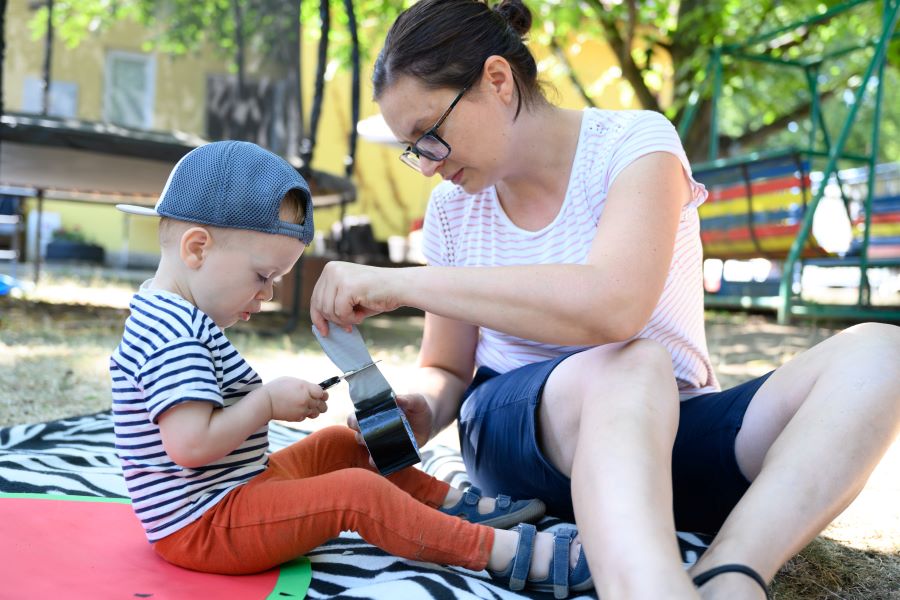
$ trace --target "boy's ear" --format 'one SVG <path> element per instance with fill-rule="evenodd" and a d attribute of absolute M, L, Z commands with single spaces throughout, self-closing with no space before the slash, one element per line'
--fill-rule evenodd
<path fill-rule="evenodd" d="M 209 231 L 203 227 L 195 226 L 188 229 L 182 234 L 180 245 L 180 258 L 189 269 L 200 269 L 212 247 L 213 241 L 212 237 Z"/>

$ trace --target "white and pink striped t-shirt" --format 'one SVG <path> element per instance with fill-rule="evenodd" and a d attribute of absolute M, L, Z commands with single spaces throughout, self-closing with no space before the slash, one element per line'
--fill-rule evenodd
<path fill-rule="evenodd" d="M 646 326 L 636 337 L 656 339 L 670 351 L 679 388 L 683 398 L 719 389 L 708 354 L 703 320 L 702 254 L 697 206 L 706 199 L 706 189 L 691 177 L 689 164 L 675 129 L 665 117 L 656 112 L 586 109 L 566 195 L 560 211 L 552 223 L 537 231 L 523 230 L 512 223 L 499 203 L 494 186 L 471 195 L 449 182 L 442 183 L 432 193 L 424 224 L 424 253 L 429 265 L 452 266 L 498 266 L 584 262 L 596 233 L 608 191 L 617 175 L 637 158 L 652 152 L 668 152 L 680 158 L 691 184 L 693 198 L 683 208 L 672 261 L 661 297 Z M 523 365 L 552 358 L 578 348 L 534 342 L 482 327 L 476 351 L 476 365 L 489 367 L 502 373 Z"/>

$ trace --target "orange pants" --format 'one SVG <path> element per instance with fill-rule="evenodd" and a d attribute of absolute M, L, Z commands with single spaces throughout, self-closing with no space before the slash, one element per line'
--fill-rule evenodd
<path fill-rule="evenodd" d="M 193 570 L 226 574 L 247 574 L 263 571 L 301 555 L 348 530 L 356 532 L 368 542 L 394 555 L 410 559 L 460 566 L 475 570 L 485 569 L 494 539 L 494 529 L 443 514 L 436 509 L 445 499 L 449 486 L 411 466 L 384 478 L 369 465 L 367 451 L 357 443 L 353 432 L 348 428 L 336 426 L 321 430 L 271 455 L 267 470 L 232 491 L 193 523 L 155 543 L 154 550 L 168 562 Z"/>

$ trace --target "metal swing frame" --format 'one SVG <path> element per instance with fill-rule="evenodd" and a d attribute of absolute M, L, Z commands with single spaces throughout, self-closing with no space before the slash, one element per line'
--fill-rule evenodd
<path fill-rule="evenodd" d="M 720 306 L 775 309 L 780 323 L 789 322 L 792 316 L 900 321 L 900 307 L 881 307 L 872 305 L 868 269 L 882 267 L 900 267 L 900 257 L 875 259 L 869 256 L 880 124 L 884 91 L 883 79 L 887 47 L 892 40 L 900 39 L 897 28 L 900 11 L 900 0 L 883 0 L 881 30 L 869 40 L 845 46 L 818 56 L 800 59 L 777 57 L 753 47 L 802 28 L 811 28 L 864 4 L 874 4 L 876 0 L 849 0 L 821 13 L 753 37 L 741 43 L 717 46 L 711 49 L 707 73 L 713 73 L 701 88 L 693 92 L 678 132 L 683 138 L 695 119 L 701 96 L 711 85 L 712 113 L 707 162 L 694 166 L 697 172 L 764 160 L 787 153 L 797 153 L 809 159 L 826 160 L 821 183 L 809 201 L 802 222 L 785 261 L 777 296 L 727 298 L 715 303 Z M 758 152 L 734 159 L 719 159 L 719 105 L 722 97 L 724 61 L 729 60 L 746 60 L 800 70 L 804 73 L 811 100 L 811 127 L 806 147 Z M 825 193 L 826 184 L 834 178 L 840 186 L 844 204 L 848 204 L 838 168 L 840 161 L 861 165 L 868 170 L 867 190 L 863 202 L 864 225 L 859 255 L 821 259 L 804 259 L 801 254 L 810 241 L 814 215 Z M 821 93 L 818 87 L 818 74 L 826 61 L 870 48 L 874 50 L 837 138 L 832 140 L 824 121 L 821 108 Z M 860 272 L 856 305 L 821 304 L 803 300 L 800 275 L 805 264 L 826 267 L 857 266 Z M 856 123 L 859 109 L 871 88 L 874 95 L 874 115 L 869 153 L 863 154 L 847 153 L 845 149 L 851 131 Z"/>

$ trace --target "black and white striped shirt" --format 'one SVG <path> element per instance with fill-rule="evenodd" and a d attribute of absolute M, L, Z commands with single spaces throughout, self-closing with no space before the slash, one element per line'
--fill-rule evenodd
<path fill-rule="evenodd" d="M 130 303 L 131 314 L 126 322 L 122 341 L 111 357 L 112 398 L 116 448 L 134 510 L 144 526 L 149 541 L 154 542 L 190 524 L 237 486 L 265 470 L 267 464 L 268 428 L 264 425 L 228 455 L 204 467 L 188 468 L 175 464 L 164 451 L 157 421 L 163 412 L 181 403 L 192 401 L 210 402 L 219 408 L 230 406 L 261 385 L 261 379 L 241 356 L 210 317 L 176 294 L 147 288 L 146 282 Z"/>

